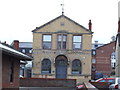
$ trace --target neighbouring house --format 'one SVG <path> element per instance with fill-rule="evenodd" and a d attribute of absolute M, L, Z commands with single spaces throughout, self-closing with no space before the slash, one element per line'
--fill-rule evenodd
<path fill-rule="evenodd" d="M 1 63 L 0 68 L 1 72 L 0 77 L 0 82 L 2 90 L 7 90 L 5 89 L 9 90 L 11 88 L 15 90 L 17 90 L 17 89 L 19 90 L 19 77 L 20 65 L 20 60 L 24 61 L 31 60 L 32 60 L 32 57 L 29 56 L 22 53 L 17 50 L 12 48 L 8 45 L 6 44 L 0 43 L 0 56 L 1 54 L 0 65 Z M 14 40 L 17 42 L 20 42 L 16 40 Z M 15 44 L 17 44 L 16 42 Z"/>
<path fill-rule="evenodd" d="M 94 50 L 92 53 L 92 73 L 94 74 L 93 77 L 94 75 L 93 79 L 95 79 L 95 75 L 96 73 L 100 73 L 104 75 L 102 76 L 105 77 L 111 76 L 111 72 L 113 72 L 115 67 L 115 65 L 113 69 L 112 65 L 114 64 L 111 64 L 115 61 L 112 59 L 115 59 L 115 41 L 113 41 L 107 44 L 103 44 L 105 45 L 100 46 L 95 49 Z"/>
<path fill-rule="evenodd" d="M 33 61 L 32 76 L 32 77 L 49 78 L 68 79 L 76 79 L 78 83 L 79 82 L 87 81 L 91 79 L 91 47 L 92 36 L 93 32 L 91 31 L 92 25 L 91 20 L 89 20 L 89 29 L 88 29 L 74 21 L 68 17 L 64 15 L 60 15 L 60 16 L 54 19 L 39 27 L 37 27 L 32 31 L 33 33 L 33 51 L 32 55 L 34 59 Z"/>
<path fill-rule="evenodd" d="M 91 74 L 92 74 L 91 78 L 94 79 L 95 79 L 95 78 L 96 72 L 95 74 L 96 70 L 96 64 L 95 66 L 96 62 L 96 58 L 95 60 L 96 52 L 96 48 L 97 48 L 104 45 L 103 43 L 99 43 L 97 39 L 96 42 L 95 40 L 93 44 L 92 42 L 92 54 L 91 52 L 92 56 L 92 61 L 91 59 L 92 65 Z"/>
<path fill-rule="evenodd" d="M 31 77 L 32 69 L 32 61 L 27 61 L 25 62 L 21 62 L 20 69 L 20 75 L 24 77 Z M 32 42 L 19 42 L 19 51 L 25 54 L 32 56 Z"/>
<path fill-rule="evenodd" d="M 19 42 L 19 51 L 21 52 L 32 56 L 32 42 Z"/>

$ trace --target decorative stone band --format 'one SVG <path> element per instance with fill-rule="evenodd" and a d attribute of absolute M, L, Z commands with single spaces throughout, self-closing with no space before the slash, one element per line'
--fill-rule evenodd
<path fill-rule="evenodd" d="M 75 54 L 83 54 L 87 55 L 91 54 L 91 50 L 49 50 L 37 49 L 33 49 L 33 54 L 38 54 L 42 53 L 47 54 L 54 54 L 58 55 L 62 54 L 62 55 Z"/>
<path fill-rule="evenodd" d="M 89 74 L 68 74 L 68 76 L 87 76 L 85 77 L 90 76 L 92 75 Z M 37 73 L 33 73 L 33 75 L 48 75 L 51 76 L 56 74 L 49 74 L 51 73 L 47 74 Z"/>

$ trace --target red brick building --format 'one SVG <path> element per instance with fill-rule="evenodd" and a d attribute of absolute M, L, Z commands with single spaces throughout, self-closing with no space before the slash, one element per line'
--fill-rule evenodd
<path fill-rule="evenodd" d="M 11 88 L 13 89 L 11 90 L 17 90 L 19 87 L 19 78 L 20 64 L 20 60 L 29 60 L 33 59 L 31 57 L 20 52 L 6 45 L 0 43 L 0 53 L 1 57 L 0 62 L 1 65 L 0 66 L 1 73 L 0 74 L 0 89 L 5 90 L 7 89 L 8 90 Z M 17 46 L 16 44 L 15 46 Z"/>
<path fill-rule="evenodd" d="M 115 41 L 111 42 L 107 44 L 104 44 L 104 45 L 97 48 L 96 47 L 96 51 L 95 49 L 92 56 L 92 69 L 93 67 L 92 71 L 93 73 L 96 72 L 94 73 L 98 72 L 103 74 L 103 76 L 110 76 L 112 71 L 111 64 L 111 56 L 114 51 L 115 53 Z"/>

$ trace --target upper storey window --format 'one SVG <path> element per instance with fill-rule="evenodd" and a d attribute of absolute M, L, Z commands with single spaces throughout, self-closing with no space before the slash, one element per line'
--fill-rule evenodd
<path fill-rule="evenodd" d="M 58 40 L 56 41 L 58 41 L 57 45 L 58 49 L 66 49 L 67 36 L 68 35 L 61 34 L 59 35 L 58 36 Z"/>
<path fill-rule="evenodd" d="M 81 49 L 81 36 L 75 35 L 73 37 L 73 49 Z"/>
<path fill-rule="evenodd" d="M 51 49 L 52 42 L 51 37 L 53 36 L 49 35 L 43 35 L 43 49 Z"/>

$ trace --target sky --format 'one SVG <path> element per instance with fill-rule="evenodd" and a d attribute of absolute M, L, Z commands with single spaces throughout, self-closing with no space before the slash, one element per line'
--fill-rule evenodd
<path fill-rule="evenodd" d="M 94 33 L 93 32 L 92 42 L 96 41 L 97 39 L 99 43 L 103 43 L 105 44 L 110 42 L 112 36 L 116 36 L 118 28 L 118 1 L 120 0 L 0 0 L 0 41 L 2 42 L 6 41 L 9 45 L 10 44 L 14 41 L 12 40 L 18 40 L 21 42 L 32 42 L 33 38 L 32 33 L 31 31 L 40 26 L 61 15 L 62 13 L 62 9 L 61 4 L 64 3 L 64 15 L 70 18 L 81 25 L 87 28 L 88 28 L 88 23 L 91 18 L 92 24 L 92 30 Z"/>

